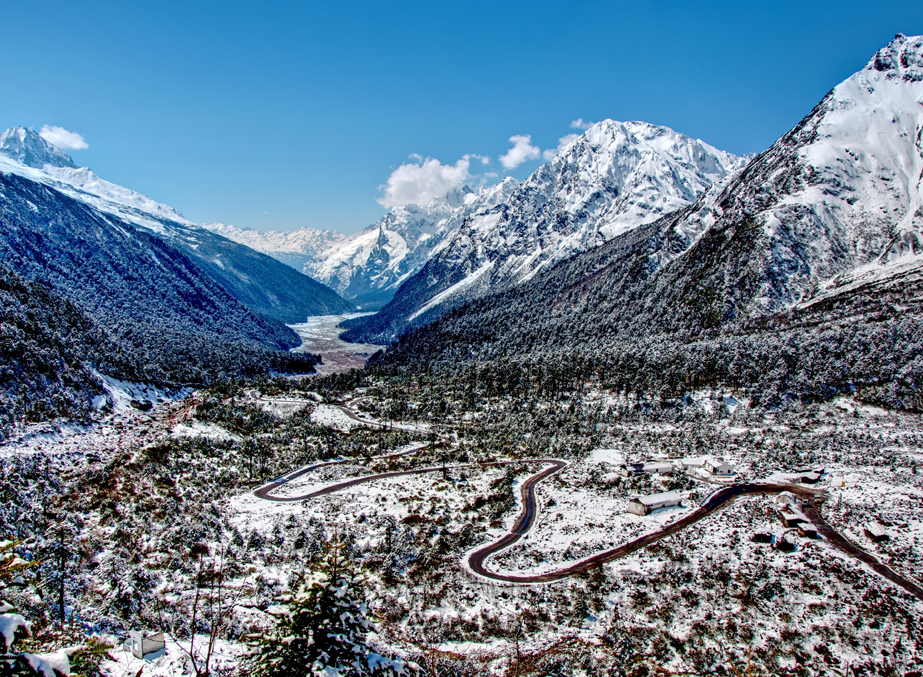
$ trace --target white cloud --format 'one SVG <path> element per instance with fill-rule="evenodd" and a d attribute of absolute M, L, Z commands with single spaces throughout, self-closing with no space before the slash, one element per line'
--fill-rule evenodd
<path fill-rule="evenodd" d="M 58 126 L 43 125 L 39 133 L 40 136 L 53 145 L 60 149 L 67 150 L 78 150 L 88 148 L 88 145 L 80 133 L 70 131 Z"/>
<path fill-rule="evenodd" d="M 594 123 L 589 121 L 585 121 L 581 118 L 579 118 L 571 122 L 571 128 L 585 130 L 589 129 Z"/>
<path fill-rule="evenodd" d="M 551 160 L 567 145 L 581 136 L 578 134 L 569 134 L 560 138 L 558 146 L 556 149 L 546 149 L 542 155 L 545 160 Z"/>
<path fill-rule="evenodd" d="M 432 158 L 423 159 L 420 155 L 411 155 L 415 162 L 401 165 L 393 171 L 386 183 L 378 188 L 384 191 L 384 196 L 377 200 L 381 205 L 388 208 L 410 204 L 422 205 L 444 195 L 449 191 L 462 185 L 470 178 L 469 169 L 471 156 L 465 156 L 453 165 L 443 165 L 439 160 Z M 486 159 L 478 157 L 482 162 Z"/>
<path fill-rule="evenodd" d="M 504 168 L 508 169 L 512 169 L 529 160 L 537 159 L 542 155 L 538 146 L 531 145 L 531 135 L 514 135 L 509 139 L 513 146 L 506 154 L 501 155 L 499 159 Z"/>

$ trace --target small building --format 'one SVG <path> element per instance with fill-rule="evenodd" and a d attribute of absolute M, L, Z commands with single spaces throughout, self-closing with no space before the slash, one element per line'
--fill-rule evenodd
<path fill-rule="evenodd" d="M 680 506 L 682 498 L 680 494 L 674 491 L 670 491 L 662 493 L 639 497 L 632 498 L 629 502 L 627 509 L 629 513 L 645 516 L 655 510 L 667 507 Z"/>
<path fill-rule="evenodd" d="M 780 519 L 787 528 L 793 528 L 798 527 L 802 524 L 810 524 L 809 520 L 802 513 L 792 506 L 786 506 L 778 511 Z"/>
<path fill-rule="evenodd" d="M 865 534 L 873 541 L 877 543 L 889 541 L 891 537 L 890 534 L 882 525 L 875 521 L 868 522 L 864 529 Z"/>
<path fill-rule="evenodd" d="M 648 474 L 672 474 L 674 470 L 673 464 L 669 462 L 650 462 L 643 465 L 643 471 Z"/>
<path fill-rule="evenodd" d="M 646 462 L 644 463 L 631 463 L 625 464 L 620 467 L 620 474 L 624 477 L 630 477 L 635 475 L 650 474 L 671 474 L 674 469 L 672 464 L 667 462 Z"/>
<path fill-rule="evenodd" d="M 776 503 L 780 505 L 797 505 L 797 500 L 795 496 L 790 492 L 785 491 L 778 494 L 775 499 Z"/>
<path fill-rule="evenodd" d="M 771 544 L 775 541 L 773 533 L 768 532 L 755 532 L 751 538 L 751 542 L 762 544 Z"/>
<path fill-rule="evenodd" d="M 728 463 L 719 459 L 708 458 L 705 462 L 703 468 L 713 475 L 726 477 L 735 475 L 736 473 L 735 469 Z"/>
<path fill-rule="evenodd" d="M 812 524 L 803 522 L 798 524 L 797 529 L 800 536 L 807 538 L 814 539 L 818 539 L 818 533 L 815 527 Z"/>
<path fill-rule="evenodd" d="M 131 631 L 129 637 L 123 644 L 124 648 L 129 651 L 137 658 L 142 658 L 147 654 L 153 653 L 161 650 L 165 648 L 165 639 L 163 633 L 149 634 L 143 634 L 137 631 Z"/>
<path fill-rule="evenodd" d="M 701 456 L 699 457 L 688 457 L 680 459 L 677 464 L 678 469 L 682 471 L 689 470 L 695 470 L 703 468 L 708 458 L 707 456 Z"/>

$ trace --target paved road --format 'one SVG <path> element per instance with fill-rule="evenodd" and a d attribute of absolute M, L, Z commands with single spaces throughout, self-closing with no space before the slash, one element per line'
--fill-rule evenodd
<path fill-rule="evenodd" d="M 532 528 L 537 512 L 534 486 L 569 465 L 565 460 L 550 458 L 532 458 L 475 464 L 444 465 L 373 474 L 345 480 L 302 495 L 291 497 L 272 497 L 272 492 L 285 484 L 318 468 L 345 462 L 340 459 L 309 465 L 254 490 L 256 497 L 275 502 L 297 502 L 330 494 L 361 484 L 381 479 L 452 470 L 541 463 L 549 466 L 526 479 L 520 487 L 523 509 L 508 533 L 496 541 L 477 549 L 468 556 L 467 564 L 474 573 L 488 579 L 510 583 L 526 584 L 551 582 L 579 574 L 635 552 L 694 524 L 729 504 L 738 497 L 748 495 L 771 495 L 788 492 L 807 500 L 802 511 L 817 529 L 818 533 L 834 547 L 859 560 L 880 575 L 923 601 L 923 588 L 894 571 L 835 531 L 823 518 L 813 505 L 818 489 L 789 483 L 749 482 L 722 487 L 711 494 L 698 508 L 676 521 L 621 545 L 552 571 L 531 575 L 518 575 L 493 572 L 485 564 L 490 557 L 518 542 Z M 405 451 L 372 458 L 387 459 L 415 453 L 426 446 L 422 444 Z M 340 407 L 348 416 L 352 413 L 345 407 Z"/>
<path fill-rule="evenodd" d="M 471 569 L 479 575 L 495 580 L 513 583 L 543 583 L 555 581 L 581 573 L 606 563 L 626 556 L 688 527 L 723 507 L 731 501 L 742 495 L 761 494 L 774 494 L 789 491 L 813 498 L 815 490 L 790 485 L 755 483 L 745 483 L 725 487 L 715 492 L 698 508 L 684 517 L 661 528 L 626 543 L 555 570 L 536 575 L 518 575 L 497 573 L 486 568 L 485 561 L 491 556 L 519 540 L 523 534 L 510 533 L 501 540 L 478 549 L 469 556 L 468 563 Z"/>
<path fill-rule="evenodd" d="M 313 464 L 269 483 L 254 491 L 254 495 L 265 500 L 280 502 L 293 502 L 302 501 L 330 494 L 358 485 L 381 479 L 453 470 L 493 467 L 517 464 L 546 463 L 555 464 L 554 472 L 567 465 L 567 462 L 556 459 L 525 459 L 479 463 L 433 466 L 408 470 L 379 473 L 353 478 L 329 485 L 315 491 L 292 497 L 279 497 L 270 495 L 277 488 L 319 467 L 338 464 L 345 461 L 337 460 Z M 531 500 L 524 512 L 528 511 L 530 516 L 522 534 L 529 529 L 534 515 L 534 493 L 530 492 Z M 537 478 L 542 479 L 552 473 L 542 474 L 548 471 L 529 478 L 524 485 Z M 373 458 L 387 458 L 405 455 L 419 449 L 387 456 Z M 517 524 L 523 521 L 523 515 L 520 515 Z"/>
<path fill-rule="evenodd" d="M 365 460 L 367 459 L 351 459 L 339 458 L 307 465 L 291 473 L 282 476 L 260 487 L 253 492 L 256 497 L 266 500 L 278 502 L 292 502 L 305 500 L 334 492 L 326 490 L 289 498 L 271 496 L 272 492 L 282 486 L 312 471 L 322 467 L 341 464 L 351 460 Z M 429 445 L 421 443 L 403 451 L 395 453 L 370 457 L 367 460 L 382 460 L 400 457 L 416 453 Z M 359 483 L 349 481 L 353 483 L 340 483 L 327 488 L 337 491 Z M 360 478 L 364 481 L 369 481 L 389 475 L 388 473 Z M 441 466 L 437 469 L 442 470 Z"/>
<path fill-rule="evenodd" d="M 813 505 L 807 505 L 802 508 L 802 512 L 808 517 L 817 529 L 819 534 L 833 546 L 851 556 L 861 561 L 878 574 L 923 601 L 923 587 L 903 577 L 892 569 L 882 563 L 871 554 L 861 549 L 832 528 L 823 518 Z"/>

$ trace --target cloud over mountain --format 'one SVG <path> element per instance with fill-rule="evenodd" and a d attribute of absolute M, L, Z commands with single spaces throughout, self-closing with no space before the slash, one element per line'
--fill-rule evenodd
<path fill-rule="evenodd" d="M 43 125 L 39 133 L 41 137 L 59 149 L 68 150 L 79 150 L 88 148 L 88 145 L 82 135 L 76 132 L 67 130 L 62 127 L 58 126 Z"/>

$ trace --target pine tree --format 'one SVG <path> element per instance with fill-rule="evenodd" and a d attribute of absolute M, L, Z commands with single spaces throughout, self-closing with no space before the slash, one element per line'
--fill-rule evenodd
<path fill-rule="evenodd" d="M 345 545 L 335 538 L 327 547 L 323 558 L 316 570 L 296 576 L 290 586 L 290 592 L 278 598 L 279 606 L 270 611 L 277 621 L 271 632 L 255 637 L 253 650 L 248 659 L 249 673 L 255 677 L 351 677 L 363 675 L 390 677 L 408 674 L 408 665 L 399 660 L 382 657 L 368 643 L 367 634 L 375 629 L 367 616 L 367 605 L 363 597 L 362 579 L 355 575 L 353 565 L 345 554 Z"/>

